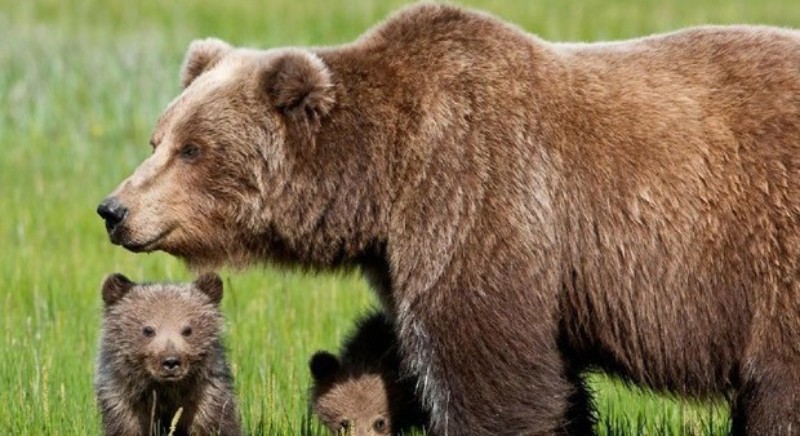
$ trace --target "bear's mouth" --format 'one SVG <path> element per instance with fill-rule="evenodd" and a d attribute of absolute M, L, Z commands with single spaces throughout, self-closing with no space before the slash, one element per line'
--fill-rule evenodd
<path fill-rule="evenodd" d="M 160 381 L 179 381 L 184 378 L 184 374 L 182 373 L 178 374 L 174 373 L 166 373 L 162 374 L 158 374 L 157 377 Z"/>
<path fill-rule="evenodd" d="M 182 381 L 186 377 L 186 372 L 184 371 L 180 373 L 160 373 L 162 372 L 151 374 L 154 380 L 159 383 L 174 383 Z"/>
<path fill-rule="evenodd" d="M 118 237 L 112 236 L 112 243 L 123 246 L 126 249 L 132 252 L 150 252 L 158 249 L 158 245 L 171 233 L 175 230 L 176 226 L 171 226 L 161 232 L 151 239 L 145 242 L 133 241 L 127 238 Z"/>
<path fill-rule="evenodd" d="M 186 377 L 189 372 L 188 367 L 183 367 L 179 370 L 165 370 L 161 368 L 148 368 L 151 376 L 154 381 L 161 383 L 171 383 L 178 382 L 182 380 Z"/>

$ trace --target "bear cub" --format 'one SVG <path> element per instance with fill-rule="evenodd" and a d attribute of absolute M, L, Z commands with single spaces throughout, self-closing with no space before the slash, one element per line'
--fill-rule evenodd
<path fill-rule="evenodd" d="M 223 292 L 223 283 L 218 275 L 209 272 L 189 284 L 135 283 L 120 274 L 113 274 L 106 279 L 102 287 L 104 306 L 101 344 L 95 379 L 95 389 L 105 435 L 143 435 L 168 434 L 172 421 L 177 420 L 174 435 L 237 435 L 241 433 L 232 377 L 220 338 L 223 319 L 219 307 Z"/>
<path fill-rule="evenodd" d="M 415 393 L 416 379 L 405 377 L 401 374 L 398 342 L 392 322 L 381 312 L 374 312 L 358 320 L 355 330 L 343 343 L 338 357 L 324 350 L 315 353 L 309 363 L 314 385 L 311 390 L 311 406 L 314 412 L 329 430 L 356 435 L 372 435 L 397 434 L 416 426 L 427 427 L 428 419 Z"/>

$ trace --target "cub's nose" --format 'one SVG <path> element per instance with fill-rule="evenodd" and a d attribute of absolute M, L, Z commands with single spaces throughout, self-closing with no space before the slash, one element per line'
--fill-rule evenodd
<path fill-rule="evenodd" d="M 174 371 L 180 368 L 181 362 L 179 361 L 181 360 L 176 357 L 171 356 L 164 359 L 163 358 L 162 364 L 163 368 L 169 371 Z"/>
<path fill-rule="evenodd" d="M 105 221 L 106 230 L 110 232 L 121 222 L 122 222 L 127 214 L 128 210 L 126 207 L 113 197 L 109 197 L 102 201 L 98 207 L 97 212 Z"/>

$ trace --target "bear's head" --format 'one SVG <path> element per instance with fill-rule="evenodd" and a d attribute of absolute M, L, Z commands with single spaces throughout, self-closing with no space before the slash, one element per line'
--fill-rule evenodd
<path fill-rule="evenodd" d="M 102 288 L 102 297 L 104 302 L 103 333 L 102 345 L 103 351 L 116 370 L 127 375 L 129 380 L 150 380 L 160 383 L 174 383 L 195 375 L 207 367 L 205 360 L 217 352 L 222 325 L 222 318 L 218 307 L 223 291 L 221 279 L 216 274 L 206 273 L 190 284 L 137 284 L 120 274 L 113 274 L 104 281 Z"/>
<path fill-rule="evenodd" d="M 300 258 L 317 249 L 300 247 L 315 237 L 309 235 L 324 225 L 339 225 L 348 231 L 357 231 L 347 217 L 332 219 L 323 215 L 340 194 L 339 183 L 345 170 L 340 162 L 347 154 L 330 147 L 317 147 L 320 126 L 335 106 L 337 91 L 330 69 L 317 54 L 309 50 L 284 48 L 264 51 L 236 48 L 214 38 L 192 42 L 187 53 L 181 77 L 183 91 L 160 116 L 151 138 L 152 154 L 99 205 L 98 212 L 104 220 L 111 241 L 133 251 L 163 250 L 184 259 L 193 267 L 206 269 L 225 264 L 236 266 L 267 258 Z M 331 247 L 321 263 L 329 263 L 343 248 L 342 241 L 324 241 Z M 358 204 L 339 207 L 346 214 L 357 214 Z M 326 232 L 340 239 L 342 231 Z"/>
<path fill-rule="evenodd" d="M 337 357 L 328 352 L 321 351 L 314 354 L 309 364 L 314 383 L 312 390 L 312 409 L 326 427 L 335 433 L 341 433 L 357 435 L 374 435 L 393 434 L 392 417 L 392 401 L 398 399 L 390 381 L 386 379 L 387 375 L 376 372 L 357 372 L 353 373 L 342 367 Z"/>

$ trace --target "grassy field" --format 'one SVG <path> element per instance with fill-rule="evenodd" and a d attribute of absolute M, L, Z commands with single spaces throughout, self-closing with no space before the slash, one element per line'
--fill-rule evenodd
<path fill-rule="evenodd" d="M 0 281 L 0 434 L 97 434 L 100 428 L 91 386 L 100 315 L 99 285 L 106 274 L 117 270 L 135 279 L 182 280 L 190 277 L 181 264 L 164 254 L 134 255 L 108 243 L 101 223 L 94 211 L 98 201 L 151 152 L 147 142 L 156 117 L 178 90 L 178 71 L 185 48 L 193 38 L 214 35 L 240 45 L 264 47 L 283 45 L 332 44 L 350 40 L 403 3 L 399 1 L 338 0 L 323 2 L 294 0 L 220 1 L 0 0 Z M 227 335 L 246 430 L 254 434 L 296 434 L 307 425 L 307 358 L 318 348 L 335 348 L 357 314 L 374 302 L 361 278 L 354 275 L 316 276 L 262 269 L 245 273 L 225 272 Z M 577 0 L 499 1 L 469 1 L 550 40 L 595 40 L 636 36 L 702 23 L 754 22 L 800 27 L 800 10 L 794 0 Z M 601 434 L 724 434 L 728 419 L 725 407 L 705 407 L 630 390 L 603 377 L 594 377 Z"/>

